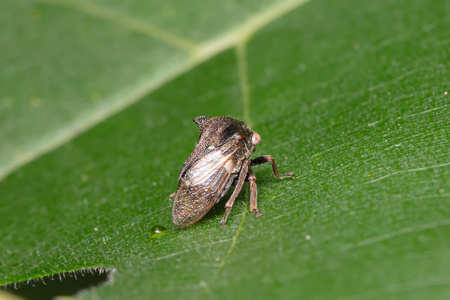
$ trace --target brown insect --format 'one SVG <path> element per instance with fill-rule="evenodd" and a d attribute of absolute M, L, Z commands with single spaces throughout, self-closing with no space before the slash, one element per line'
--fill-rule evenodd
<path fill-rule="evenodd" d="M 174 198 L 172 214 L 173 225 L 182 227 L 192 225 L 203 217 L 227 192 L 231 185 L 235 185 L 235 189 L 225 206 L 226 210 L 220 225 L 224 226 L 228 215 L 238 194 L 242 188 L 244 181 L 249 181 L 251 190 L 250 209 L 257 216 L 262 215 L 257 206 L 257 193 L 256 178 L 251 167 L 268 162 L 272 164 L 274 176 L 278 178 L 288 177 L 295 178 L 292 173 L 279 175 L 274 159 L 268 155 L 261 156 L 254 159 L 250 159 L 256 145 L 260 143 L 261 139 L 258 133 L 254 132 L 246 123 L 227 116 L 211 118 L 204 115 L 193 119 L 200 129 L 200 136 L 195 148 L 181 169 L 178 179 L 178 188 L 176 193 L 171 194 L 169 198 Z"/>

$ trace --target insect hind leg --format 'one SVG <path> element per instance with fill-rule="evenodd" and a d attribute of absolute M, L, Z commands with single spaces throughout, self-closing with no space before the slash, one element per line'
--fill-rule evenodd
<path fill-rule="evenodd" d="M 288 173 L 279 175 L 275 161 L 270 155 L 264 155 L 251 160 L 250 166 L 253 166 L 266 163 L 269 162 L 272 164 L 273 173 L 276 178 L 282 178 L 289 177 L 295 179 L 295 175 L 294 177 L 293 173 Z"/>
<path fill-rule="evenodd" d="M 247 174 L 249 167 L 250 162 L 247 160 L 245 160 L 240 171 L 237 183 L 235 188 L 230 198 L 227 202 L 225 206 L 226 208 L 224 216 L 221 221 L 220 224 L 221 226 L 225 226 L 226 220 L 232 207 L 237 196 L 242 188 L 242 187 L 247 176 Z"/>

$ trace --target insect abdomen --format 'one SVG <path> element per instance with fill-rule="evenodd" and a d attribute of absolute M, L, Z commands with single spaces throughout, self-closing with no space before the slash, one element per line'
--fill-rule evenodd
<path fill-rule="evenodd" d="M 188 186 L 185 181 L 181 181 L 174 200 L 172 215 L 172 221 L 175 226 L 182 227 L 192 225 L 203 217 L 211 208 L 215 203 L 209 190 L 201 186 Z"/>

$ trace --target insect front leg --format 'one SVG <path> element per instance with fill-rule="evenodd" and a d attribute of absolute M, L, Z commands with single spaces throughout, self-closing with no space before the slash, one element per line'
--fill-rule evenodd
<path fill-rule="evenodd" d="M 251 160 L 251 164 L 249 165 L 253 166 L 270 162 L 272 165 L 273 172 L 275 177 L 278 178 L 290 177 L 294 179 L 296 177 L 292 174 L 294 173 L 288 173 L 279 175 L 275 161 L 270 155 L 264 155 Z"/>
<path fill-rule="evenodd" d="M 242 165 L 241 171 L 240 171 L 237 183 L 235 188 L 230 198 L 225 205 L 226 209 L 224 216 L 221 221 L 220 224 L 221 226 L 225 226 L 226 220 L 231 209 L 237 196 L 242 188 L 242 187 L 247 176 L 247 174 L 249 167 L 250 162 L 247 160 L 245 160 Z"/>
<path fill-rule="evenodd" d="M 172 193 L 171 193 L 168 198 L 169 201 L 173 201 L 173 199 L 176 195 L 176 192 Z"/>
<path fill-rule="evenodd" d="M 258 210 L 257 205 L 257 191 L 256 178 L 251 168 L 249 166 L 248 171 L 247 180 L 249 181 L 250 185 L 251 196 L 250 199 L 250 208 L 253 213 L 255 213 L 256 218 L 257 217 L 263 214 Z"/>

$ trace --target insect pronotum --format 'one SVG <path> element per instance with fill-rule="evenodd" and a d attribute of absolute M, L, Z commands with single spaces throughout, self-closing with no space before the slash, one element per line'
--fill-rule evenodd
<path fill-rule="evenodd" d="M 292 173 L 283 174 L 279 175 L 275 161 L 271 156 L 266 155 L 251 159 L 251 155 L 256 145 L 260 143 L 261 139 L 260 135 L 252 130 L 247 124 L 231 117 L 224 116 L 212 118 L 205 116 L 200 116 L 192 120 L 199 126 L 200 134 L 199 139 L 195 148 L 181 169 L 178 179 L 178 190 L 168 198 L 174 198 L 172 214 L 173 225 L 182 227 L 191 225 L 200 220 L 227 192 L 231 185 L 235 185 L 235 189 L 225 206 L 226 210 L 220 224 L 224 226 L 229 213 L 237 196 L 242 188 L 244 181 L 249 181 L 251 194 L 250 201 L 250 209 L 257 216 L 262 215 L 257 206 L 257 193 L 256 178 L 251 167 L 256 165 L 271 162 L 274 176 L 278 178 L 288 177 L 295 178 Z"/>

